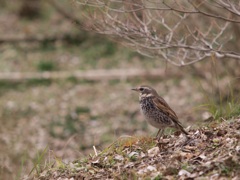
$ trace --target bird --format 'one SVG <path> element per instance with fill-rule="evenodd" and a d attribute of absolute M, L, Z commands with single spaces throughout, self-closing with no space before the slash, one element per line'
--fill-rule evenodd
<path fill-rule="evenodd" d="M 158 95 L 157 91 L 151 87 L 146 85 L 145 85 L 140 86 L 135 88 L 132 88 L 133 91 L 135 91 L 139 92 L 139 102 L 141 111 L 148 123 L 154 127 L 159 129 L 157 134 L 156 137 L 159 141 L 164 133 L 165 128 L 167 127 L 171 127 L 179 130 L 187 136 L 188 134 L 184 129 L 176 114 L 162 97 Z"/>

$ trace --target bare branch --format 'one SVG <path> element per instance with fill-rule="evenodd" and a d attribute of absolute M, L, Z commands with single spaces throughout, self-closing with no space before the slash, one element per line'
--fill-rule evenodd
<path fill-rule="evenodd" d="M 198 0 L 194 1 L 162 0 L 157 1 L 149 0 L 74 0 L 79 7 L 85 19 L 83 23 L 85 29 L 108 35 L 115 39 L 119 42 L 133 49 L 146 56 L 151 57 L 163 58 L 170 63 L 179 66 L 188 65 L 205 59 L 214 55 L 219 58 L 227 57 L 231 58 L 240 59 L 240 52 L 231 48 L 231 44 L 238 41 L 233 39 L 236 27 L 240 27 L 240 3 L 236 0 L 219 1 L 215 0 Z"/>

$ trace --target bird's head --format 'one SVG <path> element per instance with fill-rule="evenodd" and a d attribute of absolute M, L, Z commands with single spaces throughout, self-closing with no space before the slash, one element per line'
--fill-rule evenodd
<path fill-rule="evenodd" d="M 140 97 L 147 97 L 156 96 L 157 94 L 157 92 L 152 88 L 149 86 L 144 85 L 134 88 L 131 89 L 138 92 L 139 92 Z"/>

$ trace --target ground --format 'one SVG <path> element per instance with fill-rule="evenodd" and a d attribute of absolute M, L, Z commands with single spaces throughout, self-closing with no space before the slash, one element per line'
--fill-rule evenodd
<path fill-rule="evenodd" d="M 66 164 L 58 160 L 48 166 L 42 167 L 44 170 L 36 175 L 35 178 L 40 179 L 65 179 L 126 179 L 189 179 L 239 179 L 240 175 L 240 118 L 234 118 L 227 121 L 222 119 L 220 123 L 212 122 L 198 129 L 191 129 L 187 138 L 183 135 L 172 135 L 164 138 L 161 143 L 157 143 L 152 137 L 121 137 L 116 141 L 102 151 L 97 151 L 94 146 L 92 152 L 87 158 L 74 161 L 70 163 Z"/>

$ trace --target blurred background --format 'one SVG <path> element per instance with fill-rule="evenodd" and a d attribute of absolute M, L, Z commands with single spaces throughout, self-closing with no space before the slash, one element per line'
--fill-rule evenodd
<path fill-rule="evenodd" d="M 0 0 L 0 134 L 0 178 L 5 179 L 17 179 L 29 174 L 42 152 L 47 149 L 46 157 L 62 159 L 65 163 L 81 158 L 93 152 L 93 145 L 100 151 L 122 136 L 154 136 L 157 130 L 147 125 L 139 111 L 138 94 L 132 92 L 130 88 L 145 84 L 154 87 L 176 112 L 184 126 L 198 127 L 206 119 L 212 116 L 218 116 L 221 112 L 217 112 L 218 104 L 223 104 L 239 97 L 239 61 L 234 60 L 226 61 L 213 60 L 203 61 L 184 67 L 176 67 L 158 59 L 150 59 L 120 45 L 104 36 L 90 32 L 82 31 L 80 27 L 70 19 L 59 9 L 49 1 L 29 0 L 14 0 L 8 1 Z M 57 2 L 65 11 L 77 16 L 78 8 L 70 1 L 62 0 Z"/>

